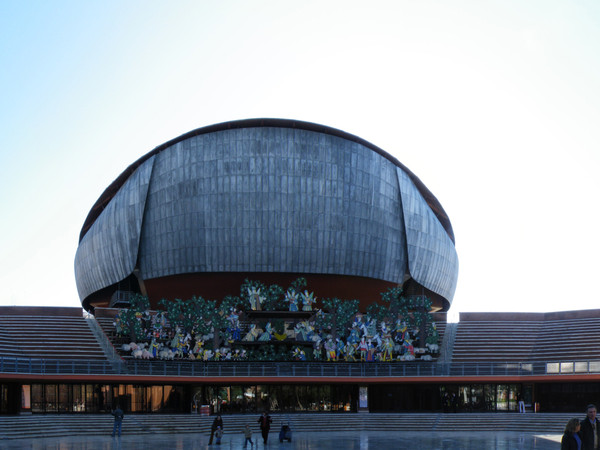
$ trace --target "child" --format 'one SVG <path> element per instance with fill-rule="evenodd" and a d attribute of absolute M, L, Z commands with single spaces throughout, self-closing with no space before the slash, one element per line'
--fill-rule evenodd
<path fill-rule="evenodd" d="M 250 425 L 246 425 L 244 431 L 245 439 L 244 448 L 247 448 L 247 444 L 248 442 L 252 445 L 250 446 L 253 447 L 253 442 L 251 438 L 252 434 L 252 432 L 249 426 Z"/>
<path fill-rule="evenodd" d="M 223 435 L 223 432 L 220 426 L 219 425 L 215 433 L 216 443 L 218 445 L 222 444 L 221 443 L 221 439 Z"/>

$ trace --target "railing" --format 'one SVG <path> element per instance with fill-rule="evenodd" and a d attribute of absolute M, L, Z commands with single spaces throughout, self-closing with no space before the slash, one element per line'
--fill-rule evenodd
<path fill-rule="evenodd" d="M 124 363 L 114 371 L 110 362 L 106 360 L 67 360 L 27 358 L 7 357 L 0 357 L 0 373 L 40 374 L 45 375 L 61 374 L 59 375 L 72 374 L 99 375 L 104 374 L 114 374 L 125 373 L 126 364 Z"/>
<path fill-rule="evenodd" d="M 530 362 L 512 363 L 504 362 L 454 363 L 450 364 L 431 362 L 347 363 L 282 362 L 278 363 L 268 362 L 203 362 L 130 360 L 115 364 L 105 360 L 60 360 L 8 357 L 0 357 L 0 373 L 38 374 L 43 375 L 116 375 L 210 377 L 288 377 L 301 379 L 307 377 L 429 377 L 468 376 L 518 376 L 580 374 L 600 374 L 600 361 Z"/>

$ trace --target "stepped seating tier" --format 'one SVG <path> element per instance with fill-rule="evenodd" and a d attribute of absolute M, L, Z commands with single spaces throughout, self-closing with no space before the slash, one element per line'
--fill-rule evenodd
<path fill-rule="evenodd" d="M 452 350 L 452 363 L 460 364 L 477 363 L 537 363 L 571 361 L 600 361 L 600 348 L 589 337 L 600 334 L 600 310 L 551 313 L 461 313 Z M 100 344 L 92 332 L 80 308 L 46 308 L 0 307 L 0 355 L 8 357 L 83 360 L 107 360 Z M 129 339 L 115 336 L 114 318 L 118 309 L 97 308 L 96 320 L 112 345 L 116 348 Z M 441 343 L 447 327 L 444 313 L 435 313 L 433 319 L 436 323 Z"/>
<path fill-rule="evenodd" d="M 0 307 L 0 355 L 11 357 L 50 359 L 90 360 L 106 360 L 105 353 L 92 333 L 81 308 L 57 308 L 53 311 L 61 314 L 54 316 L 37 312 L 38 308 Z M 53 308 L 45 308 L 44 311 L 52 312 Z"/>
<path fill-rule="evenodd" d="M 461 313 L 457 329 L 452 361 L 454 363 L 501 362 L 526 362 L 539 363 L 557 361 L 579 361 L 600 360 L 600 347 L 590 340 L 590 336 L 597 336 L 600 332 L 600 310 L 544 313 Z"/>
<path fill-rule="evenodd" d="M 272 414 L 273 422 L 271 429 L 272 439 L 278 433 L 282 423 L 286 423 L 289 417 L 293 433 L 313 433 L 317 430 L 324 432 L 357 431 L 456 432 L 462 433 L 470 431 L 484 432 L 489 431 L 500 432 L 549 433 L 562 434 L 565 425 L 570 418 L 582 416 L 576 413 L 509 414 L 503 413 L 460 413 L 454 414 L 426 413 L 302 413 L 300 414 Z M 100 415 L 77 415 L 72 414 L 56 415 L 0 416 L 0 439 L 30 438 L 87 435 L 108 435 L 112 432 L 113 418 L 109 413 Z M 214 416 L 203 416 L 195 414 L 167 415 L 169 414 L 137 415 L 127 414 L 123 423 L 123 433 L 128 435 L 198 433 L 208 436 Z M 247 423 L 255 433 L 259 433 L 257 421 L 259 413 L 248 415 L 223 415 L 226 436 L 241 437 L 243 429 Z"/>

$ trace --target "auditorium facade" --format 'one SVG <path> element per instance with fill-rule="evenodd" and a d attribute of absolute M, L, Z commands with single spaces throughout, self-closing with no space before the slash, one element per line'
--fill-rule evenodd
<path fill-rule="evenodd" d="M 94 203 L 81 229 L 75 260 L 75 278 L 82 308 L 0 307 L 0 413 L 83 413 L 106 411 L 118 403 L 128 412 L 256 413 L 263 410 L 292 412 L 425 411 L 516 411 L 519 399 L 532 411 L 541 408 L 547 411 L 577 410 L 594 400 L 600 381 L 599 353 L 584 337 L 600 327 L 600 311 L 583 311 L 531 314 L 463 313 L 458 324 L 445 320 L 457 286 L 458 268 L 454 231 L 446 211 L 424 183 L 395 157 L 359 137 L 323 125 L 282 119 L 254 119 L 223 123 L 194 130 L 155 148 L 127 167 Z"/>

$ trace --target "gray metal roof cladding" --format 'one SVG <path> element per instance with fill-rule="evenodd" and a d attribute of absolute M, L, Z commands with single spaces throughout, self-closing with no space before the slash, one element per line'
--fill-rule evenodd
<path fill-rule="evenodd" d="M 396 158 L 378 147 L 361 138 L 338 129 L 314 123 L 289 119 L 257 118 L 219 123 L 195 129 L 160 145 L 134 162 L 108 186 L 93 206 L 87 216 L 80 234 L 80 241 L 96 219 L 128 177 L 136 170 L 139 165 L 152 156 L 181 141 L 197 135 L 221 131 L 228 129 L 259 127 L 272 127 L 295 128 L 329 134 L 356 142 L 380 154 L 391 161 L 407 173 L 436 216 L 454 243 L 455 236 L 448 216 L 440 203 L 419 178 Z"/>
<path fill-rule="evenodd" d="M 449 221 L 436 199 L 412 173 L 387 153 L 354 136 L 315 124 L 274 119 L 256 119 L 215 125 L 190 132 L 156 148 L 131 165 L 109 187 L 94 206 L 85 222 L 75 260 L 76 281 L 81 300 L 128 277 L 135 270 L 145 280 L 187 273 L 242 272 L 312 273 L 365 277 L 400 284 L 409 278 L 451 302 L 455 291 L 458 274 L 458 262 Z"/>

